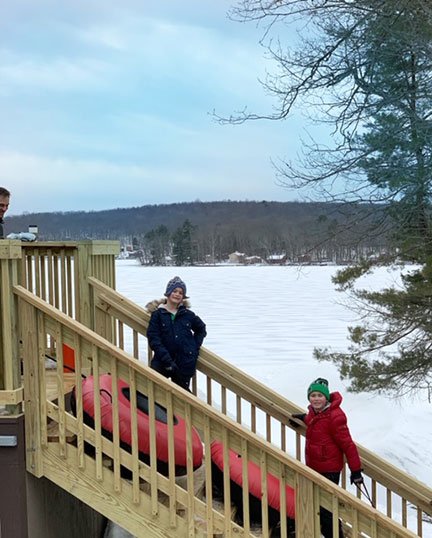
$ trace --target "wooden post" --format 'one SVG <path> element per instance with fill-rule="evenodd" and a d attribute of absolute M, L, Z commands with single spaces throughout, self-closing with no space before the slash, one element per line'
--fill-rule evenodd
<path fill-rule="evenodd" d="M 120 243 L 117 241 L 80 241 L 78 244 L 77 258 L 75 266 L 75 279 L 78 289 L 77 320 L 93 330 L 95 330 L 95 324 L 94 307 L 91 287 L 88 282 L 88 277 L 93 276 L 114 289 L 115 289 L 115 256 L 119 254 L 120 250 Z M 108 334 L 104 337 L 110 339 Z"/>
<path fill-rule="evenodd" d="M 0 390 L 11 390 L 18 389 L 21 385 L 21 372 L 19 354 L 19 340 L 17 326 L 17 302 L 12 290 L 14 285 L 18 284 L 18 267 L 22 254 L 20 241 L 1 240 L 0 243 Z M 21 404 L 16 405 L 8 405 L 7 410 L 9 414 L 19 414 L 21 411 Z"/>
<path fill-rule="evenodd" d="M 26 449 L 26 457 L 27 471 L 40 478 L 43 474 L 43 467 L 41 450 L 41 397 L 45 398 L 47 396 L 40 394 L 40 377 L 41 373 L 39 369 L 39 352 L 44 353 L 44 349 L 40 350 L 40 342 L 38 342 L 38 320 L 36 316 L 36 311 L 31 305 L 26 303 L 23 299 L 19 301 L 22 333 L 24 366 L 25 419 Z M 46 420 L 45 415 L 42 420 Z"/>
<path fill-rule="evenodd" d="M 315 510 L 319 511 L 319 507 L 314 507 L 314 485 L 312 481 L 297 473 L 296 488 L 296 538 L 313 538 L 320 536 L 319 527 L 319 518 L 318 521 L 318 528 L 316 528 L 317 519 L 315 516 Z"/>

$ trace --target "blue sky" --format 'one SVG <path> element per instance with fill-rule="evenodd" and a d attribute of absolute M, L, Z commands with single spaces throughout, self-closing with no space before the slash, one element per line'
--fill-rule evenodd
<path fill-rule="evenodd" d="M 28 212 L 92 210 L 200 200 L 293 200 L 301 197 L 277 185 L 271 159 L 295 157 L 304 128 L 303 120 L 292 118 L 284 122 L 251 122 L 237 126 L 217 124 L 212 115 L 213 110 L 224 117 L 247 106 L 251 112 L 264 113 L 271 111 L 273 102 L 258 82 L 272 66 L 265 57 L 265 50 L 258 44 L 264 29 L 228 20 L 227 14 L 232 2 L 224 0 L 105 0 L 3 0 L 0 4 L 0 182 L 14 193 L 9 214 Z"/>

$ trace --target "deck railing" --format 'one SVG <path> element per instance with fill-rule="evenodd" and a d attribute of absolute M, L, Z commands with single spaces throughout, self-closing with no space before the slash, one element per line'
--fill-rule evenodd
<path fill-rule="evenodd" d="M 13 285 L 19 284 L 68 315 L 91 328 L 95 318 L 93 311 L 92 298 L 87 276 L 94 276 L 109 286 L 115 288 L 115 271 L 114 258 L 119 252 L 119 241 L 41 242 L 33 242 L 29 243 L 18 241 L 0 240 L 0 247 L 0 406 L 5 406 L 8 413 L 13 415 L 20 412 L 23 395 L 21 376 L 21 364 L 19 348 L 19 336 L 17 330 L 17 310 L 12 290 Z M 55 356 L 53 344 L 49 341 L 47 346 Z"/>
<path fill-rule="evenodd" d="M 54 242 L 44 242 L 22 243 L 22 255 L 20 267 L 20 284 L 63 312 L 91 328 L 93 320 L 90 289 L 86 277 L 93 276 L 112 288 L 115 288 L 115 257 L 119 252 L 119 241 L 98 241 L 90 240 L 76 242 L 69 241 L 60 243 Z"/>
<path fill-rule="evenodd" d="M 252 432 L 260 434 L 268 441 L 284 452 L 294 455 L 297 460 L 303 461 L 305 428 L 300 427 L 294 429 L 289 423 L 292 413 L 303 412 L 301 408 L 233 366 L 203 347 L 200 352 L 197 375 L 193 382 L 193 392 L 201 399 Z M 428 487 L 363 447 L 358 445 L 366 478 L 366 487 L 373 503 L 381 513 L 397 521 L 406 528 L 410 528 L 419 536 L 423 536 L 425 514 L 432 517 L 432 490 Z M 108 334 L 102 330 L 100 334 L 111 337 L 114 343 L 148 365 L 151 354 L 145 336 L 150 315 L 146 310 L 91 277 L 89 281 L 94 290 L 94 305 L 99 327 L 114 327 L 114 331 Z M 360 491 L 348 485 L 346 467 L 342 476 L 342 487 L 351 491 L 368 502 Z"/>
<path fill-rule="evenodd" d="M 269 476 L 273 475 L 279 482 L 280 514 L 281 518 L 280 535 L 285 538 L 287 534 L 285 499 L 287 486 L 295 489 L 297 538 L 319 538 L 319 506 L 332 511 L 334 520 L 341 518 L 352 537 L 396 538 L 411 537 L 415 535 L 344 490 L 339 488 L 262 438 L 198 398 L 181 389 L 122 350 L 20 286 L 15 286 L 14 291 L 19 301 L 19 318 L 23 347 L 25 391 L 27 470 L 39 477 L 46 476 L 137 536 L 161 535 L 194 536 L 253 536 L 249 523 L 250 506 L 247 487 L 242 489 L 243 522 L 232 520 L 228 465 L 229 449 L 233 450 L 241 456 L 243 484 L 249 481 L 249 461 L 261 468 L 262 508 L 262 537 L 267 538 L 270 534 L 268 503 L 270 492 Z M 118 391 L 114 388 L 111 397 L 112 434 L 110 439 L 102 431 L 101 402 L 103 396 L 97 381 L 101 372 L 110 373 L 113 388 L 121 378 L 130 386 L 131 450 L 126 452 L 121 445 Z M 216 508 L 213 499 L 212 475 L 210 463 L 211 443 L 216 440 L 222 441 L 224 463 L 223 486 L 224 494 L 221 509 Z M 173 435 L 174 417 L 184 419 L 186 427 L 186 472 L 181 486 L 175 476 Z M 138 460 L 137 393 L 147 396 L 150 447 L 148 462 Z M 75 415 L 68 410 L 61 352 L 64 343 L 73 348 L 76 362 L 75 381 L 76 410 Z M 157 423 L 155 413 L 156 405 L 166 409 L 168 434 L 168 471 L 163 475 L 157 471 Z M 192 428 L 200 432 L 205 454 L 205 495 L 197 496 L 195 487 L 196 475 L 192 467 Z M 84 422 L 81 368 L 84 359 L 90 362 L 95 381 L 93 387 L 94 425 Z M 55 339 L 58 352 L 55 381 L 57 398 L 53 401 L 48 395 L 45 362 L 46 340 Z M 52 422 L 58 427 L 58 438 L 54 441 L 49 432 Z M 138 323 L 140 311 L 136 307 L 134 323 Z M 125 468 L 130 475 L 128 480 L 121 478 Z M 74 443 L 67 442 L 70 435 L 74 436 Z M 95 297 L 97 306 L 103 298 Z"/>

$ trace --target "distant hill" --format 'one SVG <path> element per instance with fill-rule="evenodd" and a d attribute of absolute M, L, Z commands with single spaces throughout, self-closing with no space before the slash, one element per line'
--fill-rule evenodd
<path fill-rule="evenodd" d="M 42 213 L 28 213 L 18 216 L 6 217 L 5 222 L 6 233 L 27 231 L 29 225 L 37 224 L 39 228 L 39 240 L 117 239 L 127 242 L 143 243 L 148 233 L 163 225 L 171 235 L 188 219 L 194 228 L 194 238 L 203 253 L 210 249 L 214 251 L 216 243 L 221 257 L 234 250 L 241 250 L 254 254 L 303 249 L 318 244 L 332 235 L 339 237 L 338 243 L 346 246 L 356 243 L 360 240 L 364 243 L 367 232 L 379 212 L 379 208 L 360 205 L 345 206 L 333 203 L 279 202 L 263 201 L 220 201 L 216 202 L 200 202 L 154 205 L 89 212 L 82 211 Z M 382 234 L 376 234 L 367 241 L 370 245 L 384 242 Z"/>
<path fill-rule="evenodd" d="M 163 224 L 172 232 L 187 219 L 200 228 L 211 229 L 218 226 L 223 227 L 251 226 L 255 229 L 270 227 L 274 228 L 310 226 L 320 218 L 326 217 L 329 219 L 346 220 L 347 209 L 340 204 L 295 202 L 255 202 L 222 201 L 218 202 L 201 202 L 149 205 L 138 207 L 113 209 L 100 211 L 86 211 L 35 213 L 26 213 L 22 215 L 5 218 L 7 233 L 12 232 L 27 231 L 29 225 L 38 224 L 41 239 L 51 240 L 68 238 L 74 240 L 85 238 L 100 239 L 118 239 L 122 237 L 145 233 Z"/>

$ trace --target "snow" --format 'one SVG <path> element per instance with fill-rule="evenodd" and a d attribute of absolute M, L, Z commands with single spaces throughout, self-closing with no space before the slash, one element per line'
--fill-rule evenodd
<path fill-rule="evenodd" d="M 312 354 L 314 347 L 329 347 L 341 351 L 347 349 L 347 327 L 356 321 L 356 314 L 343 303 L 344 295 L 336 291 L 330 279 L 338 269 L 333 266 L 307 267 L 277 266 L 143 267 L 134 260 L 118 260 L 116 264 L 117 290 L 143 307 L 151 299 L 162 297 L 168 280 L 178 274 L 186 283 L 193 310 L 206 322 L 208 335 L 204 343 L 206 347 L 300 406 L 307 407 L 306 390 L 311 381 L 318 377 L 324 377 L 329 380 L 331 390 L 339 390 L 344 398 L 342 406 L 347 415 L 351 432 L 356 441 L 428 485 L 432 486 L 432 429 L 424 426 L 431 424 L 432 408 L 425 392 L 412 399 L 398 399 L 365 393 L 355 395 L 346 391 L 347 383 L 341 381 L 336 367 L 329 363 L 316 362 Z M 361 286 L 376 289 L 398 282 L 397 274 L 382 267 L 376 274 L 364 278 Z"/>

